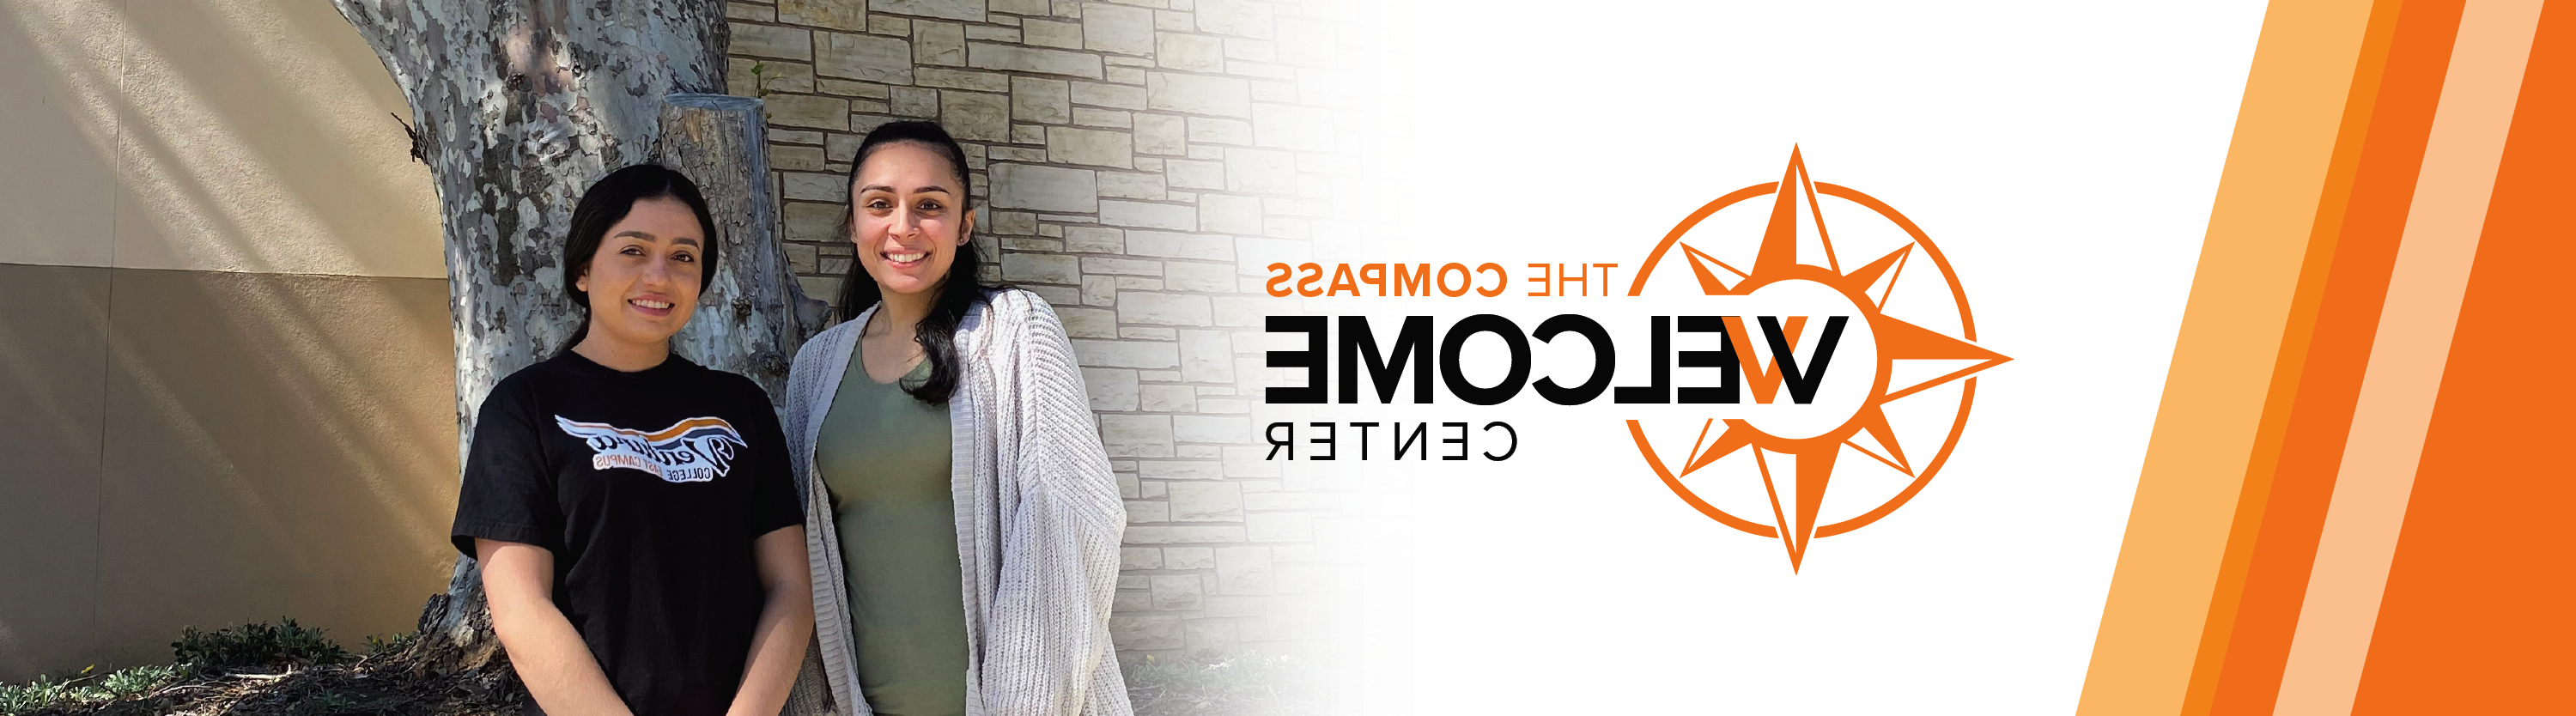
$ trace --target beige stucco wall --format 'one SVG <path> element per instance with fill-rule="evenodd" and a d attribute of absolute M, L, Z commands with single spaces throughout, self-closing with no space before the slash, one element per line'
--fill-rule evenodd
<path fill-rule="evenodd" d="M 445 276 L 428 173 L 408 159 L 409 141 L 394 115 L 410 116 L 400 92 L 366 45 L 327 2 L 299 0 L 12 0 L 0 8 L 0 191 L 0 263 L 247 272 L 431 278 Z"/>
<path fill-rule="evenodd" d="M 344 642 L 409 630 L 424 599 L 441 588 L 454 554 L 441 538 L 453 503 L 456 459 L 443 280 L 0 264 L 0 406 L 0 523 L 0 681 L 100 666 L 163 662 L 182 627 L 214 628 L 288 616 L 329 630 Z"/>
<path fill-rule="evenodd" d="M 456 458 L 446 287 L 431 186 L 392 113 L 409 114 L 384 68 L 328 3 L 317 0 L 9 0 L 0 3 L 0 456 L 0 632 L 0 680 L 166 660 L 181 627 L 214 628 L 289 615 L 347 641 L 409 630 L 423 600 L 442 586 L 453 554 L 440 537 L 453 502 Z"/>

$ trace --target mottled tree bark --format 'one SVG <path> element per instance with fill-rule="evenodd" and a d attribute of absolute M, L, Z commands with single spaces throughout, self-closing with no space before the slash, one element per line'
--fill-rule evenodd
<path fill-rule="evenodd" d="M 778 397 L 789 355 L 823 321 L 821 303 L 803 298 L 774 237 L 758 102 L 746 99 L 711 100 L 697 93 L 721 93 L 729 35 L 721 0 L 334 0 L 338 8 L 378 53 L 412 107 L 417 148 L 432 174 L 443 223 L 455 345 L 455 377 L 460 450 L 467 449 L 481 401 L 499 379 L 560 349 L 578 325 L 580 313 L 562 289 L 561 234 L 583 189 L 612 168 L 669 158 L 705 188 L 726 242 L 721 264 L 676 350 L 707 366 L 749 374 Z M 446 593 L 432 598 L 421 619 L 422 644 L 453 653 L 463 669 L 481 667 L 497 653 L 473 560 L 460 558 Z"/>
<path fill-rule="evenodd" d="M 660 109 L 660 137 L 653 156 L 657 162 L 681 172 L 698 183 L 718 221 L 723 243 L 717 275 L 710 279 L 692 319 L 674 340 L 674 350 L 708 367 L 750 376 L 769 392 L 773 403 L 783 405 L 788 370 L 796 348 L 827 322 L 827 303 L 804 298 L 783 250 L 770 230 L 777 225 L 766 157 L 766 131 L 761 99 L 711 94 L 673 94 Z"/>

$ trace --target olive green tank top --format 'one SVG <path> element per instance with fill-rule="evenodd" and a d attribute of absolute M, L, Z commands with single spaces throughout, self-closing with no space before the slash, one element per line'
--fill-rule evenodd
<path fill-rule="evenodd" d="M 879 384 L 869 378 L 856 348 L 818 435 L 814 463 L 830 493 L 846 576 L 860 692 L 880 716 L 962 716 L 968 665 L 961 572 L 951 480 L 951 426 L 947 408 L 924 403 L 900 389 L 926 380 L 931 368 L 926 360 L 895 384 Z"/>

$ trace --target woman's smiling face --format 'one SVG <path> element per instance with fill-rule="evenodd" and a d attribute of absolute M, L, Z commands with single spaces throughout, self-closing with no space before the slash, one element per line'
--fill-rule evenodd
<path fill-rule="evenodd" d="M 852 187 L 853 217 L 851 229 L 857 260 L 886 294 L 917 295 L 935 292 L 949 271 L 956 252 L 971 236 L 973 217 L 966 209 L 964 191 L 949 160 L 929 147 L 913 142 L 899 142 L 880 146 L 865 158 Z"/>
<path fill-rule="evenodd" d="M 591 334 L 635 345 L 649 345 L 669 340 L 690 319 L 703 286 L 702 256 L 706 240 L 701 225 L 688 205 L 676 199 L 666 197 L 637 200 L 624 218 L 611 226 L 575 285 L 589 295 Z"/>

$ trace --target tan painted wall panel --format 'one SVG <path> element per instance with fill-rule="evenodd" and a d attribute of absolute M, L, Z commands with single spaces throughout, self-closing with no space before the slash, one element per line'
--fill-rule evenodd
<path fill-rule="evenodd" d="M 112 24 L 87 22 L 67 2 L 0 2 L 0 262 L 72 266 L 112 266 L 112 236 L 117 186 L 112 168 L 100 147 L 113 147 L 116 80 L 121 74 L 118 34 Z"/>
<path fill-rule="evenodd" d="M 426 168 L 409 160 L 409 141 L 394 116 L 410 117 L 406 103 L 375 56 L 328 3 L 289 0 L 27 0 L 0 8 L 0 39 L 23 41 L 13 52 L 33 61 L 0 63 L 0 95 L 29 98 L 52 111 L 0 115 L 0 129 L 41 129 L 50 140 L 10 148 L 30 161 L 0 163 L 0 186 L 29 185 L 107 173 L 113 190 L 92 186 L 26 195 L 0 192 L 0 215 L 14 232 L 0 247 L 0 262 L 245 272 L 417 277 L 444 277 L 434 197 Z"/>
<path fill-rule="evenodd" d="M 102 406 L 107 358 L 104 334 L 107 313 L 109 269 L 79 267 L 0 266 L 0 305 L 32 310 L 0 310 L 0 456 L 0 546 L 0 650 L 0 681 L 16 681 L 48 668 L 78 667 L 96 658 L 99 474 L 104 422 Z"/>
<path fill-rule="evenodd" d="M 344 643 L 410 629 L 425 598 L 441 589 L 454 556 L 443 538 L 454 499 L 457 466 L 450 337 L 443 280 L 90 268 L 104 277 L 97 292 L 17 290 L 0 327 L 9 336 L 38 331 L 93 343 L 90 396 L 57 399 L 63 413 L 92 412 L 88 462 L 0 483 L 0 504 L 42 504 L 58 525 L 0 520 L 0 539 L 16 545 L 64 540 L 66 556 L 46 568 L 68 575 L 88 568 L 88 589 L 64 583 L 0 600 L 0 625 L 63 617 L 71 611 L 94 613 L 94 622 L 41 639 L 0 644 L 0 681 L 98 664 L 104 667 L 168 661 L 168 643 L 186 626 L 213 628 L 286 616 L 329 629 Z M 78 378 L 64 357 L 0 384 L 0 395 Z M 0 265 L 0 285 L 36 284 L 35 278 L 79 269 Z M 0 451 L 37 450 L 58 437 L 12 429 L 0 435 Z M 29 316 L 59 315 L 65 324 L 83 312 L 107 318 L 77 325 L 40 325 Z"/>

